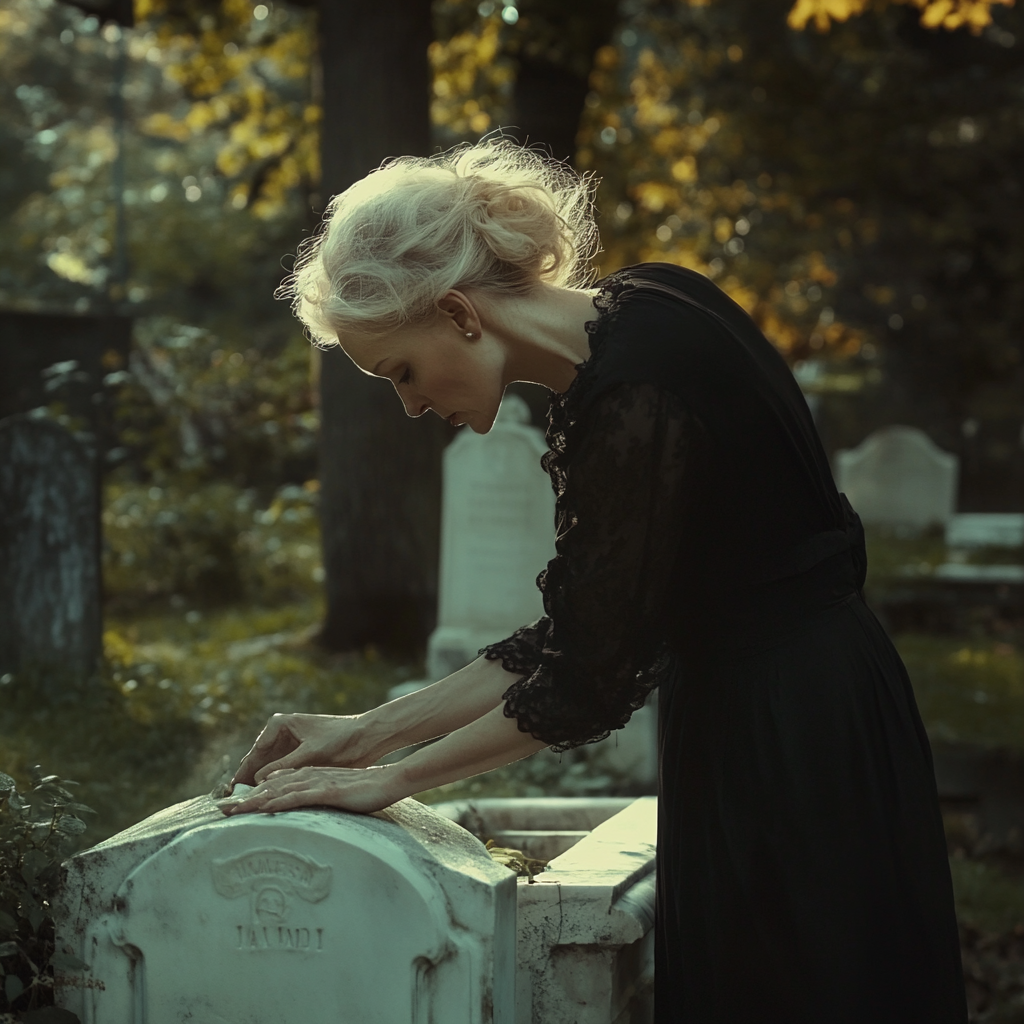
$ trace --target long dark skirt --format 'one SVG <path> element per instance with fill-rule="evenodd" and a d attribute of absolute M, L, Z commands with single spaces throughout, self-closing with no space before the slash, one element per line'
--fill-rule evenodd
<path fill-rule="evenodd" d="M 930 750 L 905 669 L 889 638 L 859 596 L 851 595 L 786 636 L 739 652 L 725 648 L 699 656 L 679 656 L 672 674 L 660 689 L 661 750 L 656 987 L 656 1024 L 955 1024 L 967 1018 L 951 883 Z"/>

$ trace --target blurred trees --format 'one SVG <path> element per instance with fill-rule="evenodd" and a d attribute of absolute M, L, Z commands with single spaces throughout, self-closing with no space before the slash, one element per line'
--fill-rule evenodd
<path fill-rule="evenodd" d="M 561 154 L 575 145 L 578 166 L 601 174 L 602 271 L 640 260 L 667 259 L 705 271 L 744 305 L 794 364 L 828 361 L 833 369 L 807 385 L 833 388 L 821 426 L 832 444 L 848 444 L 882 419 L 912 421 L 964 456 L 966 477 L 984 498 L 984 480 L 1005 482 L 1020 458 L 1022 391 L 1021 154 L 1022 13 L 1005 0 L 734 0 L 578 4 L 575 0 L 437 0 L 432 30 L 422 2 L 396 22 L 361 5 L 331 4 L 318 41 L 316 12 L 304 4 L 254 5 L 247 0 L 136 0 L 137 27 L 128 35 L 62 3 L 3 0 L 0 4 L 0 217 L 0 303 L 8 308 L 130 312 L 140 318 L 133 366 L 107 368 L 121 399 L 125 478 L 172 493 L 176 476 L 193 488 L 221 478 L 269 497 L 280 484 L 302 484 L 314 471 L 316 414 L 305 343 L 272 292 L 284 272 L 280 254 L 294 250 L 328 197 L 388 155 L 450 144 L 505 125 Z M 401 560 L 418 566 L 405 582 L 404 612 L 371 613 L 421 635 L 429 625 L 437 460 L 445 425 L 408 422 L 384 383 L 351 379 L 365 397 L 329 398 L 324 444 L 338 470 L 327 504 L 337 509 L 342 494 L 377 494 L 359 509 L 326 513 L 325 537 L 341 555 L 328 578 L 345 581 L 334 602 L 339 645 L 371 636 L 357 621 L 373 605 L 357 595 L 398 593 Z M 120 53 L 125 62 L 128 277 L 123 298 L 111 295 L 116 213 L 113 167 L 118 145 L 111 94 Z M 337 351 L 325 360 L 324 389 L 332 397 L 348 366 Z M 367 526 L 394 546 L 372 558 L 354 546 Z"/>
<path fill-rule="evenodd" d="M 856 443 L 873 426 L 894 420 L 923 426 L 942 446 L 963 453 L 969 501 L 984 504 L 1017 502 L 1007 487 L 1023 485 L 1021 435 L 1024 398 L 1024 201 L 1018 169 L 1024 165 L 1024 48 L 1024 16 L 1020 8 L 995 7 L 995 20 L 983 25 L 976 4 L 959 4 L 962 24 L 935 20 L 940 4 L 894 4 L 830 24 L 830 31 L 795 31 L 786 24 L 787 8 L 805 17 L 812 7 L 850 14 L 853 3 L 789 4 L 783 0 L 733 0 L 702 5 L 638 4 L 614 47 L 601 52 L 581 140 L 580 163 L 603 175 L 602 226 L 608 268 L 640 260 L 667 259 L 707 272 L 753 314 L 775 343 L 794 361 L 828 352 L 848 358 L 844 387 L 857 389 L 857 406 L 834 402 L 823 426 L 833 444 Z"/>

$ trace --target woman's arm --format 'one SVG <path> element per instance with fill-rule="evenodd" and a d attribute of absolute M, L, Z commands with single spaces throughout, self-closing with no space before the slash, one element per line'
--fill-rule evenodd
<path fill-rule="evenodd" d="M 516 722 L 504 716 L 503 706 L 497 706 L 476 720 L 395 764 L 364 769 L 317 767 L 274 771 L 252 792 L 219 803 L 225 814 L 283 811 L 305 806 L 332 806 L 355 812 L 367 813 L 380 809 L 416 793 L 491 770 L 525 757 L 543 748 L 546 744 L 519 730 Z"/>
<path fill-rule="evenodd" d="M 504 669 L 501 663 L 480 658 L 438 682 L 358 716 L 338 716 L 299 714 L 274 714 L 235 773 L 233 783 L 252 785 L 261 782 L 273 771 L 316 765 L 327 766 L 367 767 L 393 751 L 452 732 L 477 719 L 501 703 L 503 693 L 521 677 Z"/>
<path fill-rule="evenodd" d="M 549 745 L 520 730 L 516 721 L 505 716 L 504 704 L 500 704 L 482 717 L 433 744 L 417 751 L 388 768 L 384 783 L 391 802 L 452 782 L 480 774 L 524 758 Z"/>

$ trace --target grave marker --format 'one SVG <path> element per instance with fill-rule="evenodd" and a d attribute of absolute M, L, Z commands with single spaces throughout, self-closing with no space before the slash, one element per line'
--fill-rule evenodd
<path fill-rule="evenodd" d="M 836 452 L 836 477 L 839 490 L 846 493 L 852 505 L 865 523 L 914 530 L 946 524 L 953 515 L 956 501 L 959 465 L 957 456 L 941 451 L 922 430 L 905 426 L 890 426 L 876 431 L 856 448 Z"/>
<path fill-rule="evenodd" d="M 59 986 L 56 1003 L 79 1014 L 85 1024 L 159 1024 L 241 1022 L 248 1024 L 514 1024 L 516 876 L 493 860 L 478 840 L 418 802 L 408 799 L 373 815 L 360 815 L 324 808 L 226 817 L 204 796 L 161 812 L 66 862 L 66 881 L 55 909 L 57 944 L 89 964 L 88 987 Z"/>
<path fill-rule="evenodd" d="M 87 679 L 95 670 L 101 650 L 99 523 L 95 460 L 65 428 L 51 421 L 18 414 L 0 422 L 0 674 L 25 672 L 67 681 Z"/>
<path fill-rule="evenodd" d="M 491 432 L 480 436 L 464 429 L 446 450 L 444 458 L 440 584 L 438 625 L 428 644 L 428 673 L 438 680 L 474 660 L 480 648 L 510 635 L 518 628 L 544 614 L 541 595 L 536 586 L 536 577 L 554 555 L 554 497 L 549 479 L 539 463 L 547 448 L 541 431 L 529 425 L 529 408 L 520 397 L 506 394 Z"/>

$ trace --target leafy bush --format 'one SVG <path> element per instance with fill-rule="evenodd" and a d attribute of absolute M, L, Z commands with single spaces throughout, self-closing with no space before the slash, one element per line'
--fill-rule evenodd
<path fill-rule="evenodd" d="M 141 599 L 176 597 L 208 605 L 246 599 L 267 603 L 298 599 L 318 589 L 323 577 L 317 521 L 317 483 L 312 480 L 303 487 L 289 485 L 279 489 L 267 508 L 259 508 L 255 492 L 226 483 L 209 483 L 190 490 L 182 486 L 110 485 L 103 515 L 104 545 L 104 582 L 109 595 L 118 603 L 135 604 Z"/>
<path fill-rule="evenodd" d="M 244 348 L 206 328 L 182 324 L 166 317 L 149 317 L 137 321 L 129 369 L 108 375 L 107 384 L 116 389 L 115 403 L 119 450 L 116 457 L 136 479 L 160 485 L 175 482 L 189 486 L 212 480 L 230 480 L 240 487 L 259 487 L 264 493 L 285 482 L 306 479 L 315 471 L 318 415 L 313 405 L 310 346 L 291 324 L 285 337 L 276 323 L 249 332 Z"/>
<path fill-rule="evenodd" d="M 50 903 L 60 883 L 60 865 L 87 826 L 77 815 L 91 809 L 75 801 L 66 782 L 54 775 L 44 776 L 38 766 L 32 768 L 32 787 L 25 796 L 18 792 L 14 779 L 0 772 L 0 976 L 3 980 L 0 1010 L 23 1011 L 53 1004 L 53 972 L 85 970 L 85 965 L 74 957 L 55 949 Z"/>

